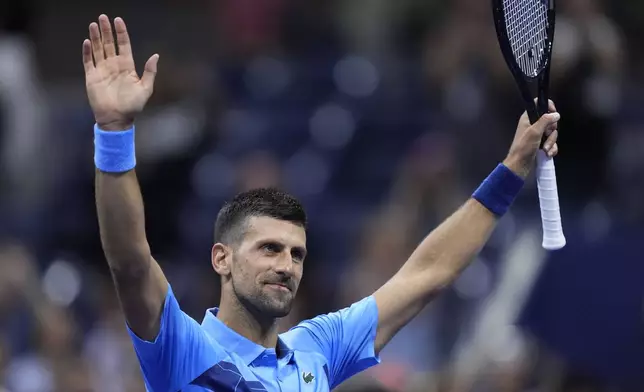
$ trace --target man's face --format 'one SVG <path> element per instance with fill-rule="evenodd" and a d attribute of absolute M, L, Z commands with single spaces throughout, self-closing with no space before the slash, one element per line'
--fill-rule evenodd
<path fill-rule="evenodd" d="M 302 277 L 304 259 L 306 255 L 306 236 L 304 228 L 292 223 L 268 217 L 250 217 L 246 223 L 244 235 L 239 245 L 233 252 L 233 262 L 231 268 L 232 288 L 236 296 L 244 306 L 265 316 L 273 318 L 285 317 L 289 313 Z"/>

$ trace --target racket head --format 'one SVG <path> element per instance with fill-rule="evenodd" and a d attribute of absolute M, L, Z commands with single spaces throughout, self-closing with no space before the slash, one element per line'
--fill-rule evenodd
<path fill-rule="evenodd" d="M 513 74 L 517 77 L 529 80 L 540 77 L 550 65 L 553 44 L 555 20 L 555 0 L 492 0 L 495 25 L 498 40 L 504 57 Z"/>
<path fill-rule="evenodd" d="M 555 0 L 492 0 L 492 5 L 495 27 L 500 48 L 507 65 L 517 83 L 527 111 L 532 123 L 536 122 L 540 116 L 548 111 L 549 78 L 555 27 Z M 538 84 L 538 91 L 534 95 L 530 90 L 530 85 L 536 80 Z M 538 103 L 533 102 L 536 94 Z"/>

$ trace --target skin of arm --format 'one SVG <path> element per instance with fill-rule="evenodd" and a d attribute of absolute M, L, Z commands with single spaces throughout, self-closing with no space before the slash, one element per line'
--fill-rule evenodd
<path fill-rule="evenodd" d="M 378 324 L 375 347 L 378 353 L 401 328 L 409 322 L 444 288 L 451 284 L 470 263 L 486 243 L 500 219 L 476 200 L 471 198 L 434 230 L 422 241 L 398 272 L 374 294 L 379 313 Z M 514 141 L 503 164 L 523 179 L 527 177 L 533 164 L 543 133 L 549 136 L 543 148 L 551 158 L 559 152 L 556 142 L 558 136 L 557 123 L 560 117 L 551 101 L 550 113 L 543 116 L 538 123 L 531 125 L 525 114 L 520 119 Z"/>
<path fill-rule="evenodd" d="M 144 205 L 135 170 L 119 173 L 106 173 L 96 168 L 95 179 L 95 197 L 102 245 L 128 325 L 140 338 L 151 341 L 158 335 L 160 318 L 168 288 L 168 283 L 159 265 L 152 256 L 145 232 Z M 89 38 L 83 42 L 83 60 L 88 98 L 99 130 L 113 132 L 125 131 L 133 127 L 135 115 L 142 111 L 152 93 L 159 55 L 154 55 L 147 61 L 143 75 L 139 78 L 134 65 L 129 37 L 124 21 L 120 18 L 114 19 L 115 41 L 111 23 L 107 16 L 101 15 L 97 21 L 89 25 Z"/>

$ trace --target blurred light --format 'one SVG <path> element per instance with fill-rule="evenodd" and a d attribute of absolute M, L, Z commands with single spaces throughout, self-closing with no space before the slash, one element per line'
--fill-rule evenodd
<path fill-rule="evenodd" d="M 489 248 L 503 249 L 513 242 L 516 237 L 517 231 L 518 230 L 515 215 L 509 210 L 500 221 L 496 229 L 492 234 L 486 246 Z M 533 180 L 532 183 L 536 183 Z"/>
<path fill-rule="evenodd" d="M 258 98 L 267 98 L 275 96 L 284 91 L 289 84 L 291 79 L 291 75 L 288 69 L 284 63 L 276 59 L 262 56 L 255 59 L 250 63 L 246 71 L 245 80 L 246 86 L 253 95 Z"/>
<path fill-rule="evenodd" d="M 222 119 L 222 130 L 226 138 L 234 140 L 243 144 L 252 142 L 261 136 L 266 131 L 266 123 L 260 118 L 258 116 L 247 110 L 239 109 L 231 109 L 225 113 Z"/>
<path fill-rule="evenodd" d="M 210 154 L 204 156 L 196 163 L 192 173 L 192 187 L 195 193 L 202 199 L 207 199 L 221 197 L 227 195 L 233 190 L 236 181 L 235 168 L 233 164 L 226 158 L 218 154 Z"/>
<path fill-rule="evenodd" d="M 330 175 L 329 169 L 327 164 L 321 156 L 315 152 L 304 149 L 298 152 L 286 162 L 284 168 L 285 178 L 290 189 L 297 189 L 298 194 L 305 196 L 315 195 L 321 193 L 325 187 Z"/>
<path fill-rule="evenodd" d="M 505 364 L 519 361 L 526 349 L 526 344 L 520 330 L 516 327 L 512 325 L 508 325 L 501 328 L 497 328 L 489 331 L 489 335 L 485 341 L 487 354 L 491 360 L 498 364 Z"/>
<path fill-rule="evenodd" d="M 347 56 L 336 64 L 333 71 L 336 88 L 340 91 L 348 95 L 355 97 L 366 97 L 372 95 L 378 87 L 380 80 L 380 75 L 376 67 L 368 60 L 362 57 L 356 56 Z"/>
<path fill-rule="evenodd" d="M 622 40 L 619 33 L 614 24 L 606 18 L 598 18 L 593 21 L 593 27 L 587 30 L 588 37 L 597 52 L 604 54 L 612 54 L 618 57 L 618 51 L 622 44 Z"/>
<path fill-rule="evenodd" d="M 324 148 L 335 149 L 339 149 L 347 145 L 353 136 L 356 126 L 355 121 L 351 112 L 335 104 L 331 103 L 321 107 L 314 113 L 310 120 L 310 133 L 315 143 Z"/>
<path fill-rule="evenodd" d="M 604 206 L 598 202 L 589 202 L 584 208 L 581 215 L 581 227 L 586 241 L 591 242 L 600 241 L 609 234 L 612 223 L 610 215 Z"/>
<path fill-rule="evenodd" d="M 6 384 L 10 391 L 21 392 L 48 392 L 54 390 L 54 376 L 49 368 L 37 357 L 26 357 L 12 361 L 5 371 L 6 379 Z"/>
<path fill-rule="evenodd" d="M 76 268 L 68 262 L 61 260 L 57 260 L 52 263 L 43 276 L 43 290 L 52 302 L 58 305 L 66 307 L 73 303 L 79 294 L 81 287 L 81 280 L 80 275 Z"/>
<path fill-rule="evenodd" d="M 456 292 L 461 298 L 468 299 L 477 299 L 485 296 L 489 291 L 491 287 L 491 282 L 492 278 L 490 269 L 482 258 L 478 258 L 467 267 L 455 282 L 454 287 Z"/>
<path fill-rule="evenodd" d="M 565 20 L 558 21 L 557 24 L 555 39 L 557 43 L 554 47 L 553 52 L 554 61 L 563 67 L 567 67 L 580 57 L 581 50 L 584 46 L 581 42 L 581 38 L 577 28 L 568 21 L 564 19 Z"/>

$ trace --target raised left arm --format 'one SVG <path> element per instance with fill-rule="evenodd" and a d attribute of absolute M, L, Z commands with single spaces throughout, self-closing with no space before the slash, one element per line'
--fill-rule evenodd
<path fill-rule="evenodd" d="M 485 244 L 496 226 L 499 218 L 508 207 L 519 190 L 532 165 L 543 134 L 550 134 L 544 148 L 551 157 L 557 154 L 557 125 L 559 114 L 551 113 L 543 116 L 540 121 L 531 126 L 526 115 L 521 118 L 514 141 L 507 158 L 488 178 L 479 189 L 476 194 L 425 238 L 398 272 L 384 285 L 374 293 L 378 309 L 378 326 L 375 344 L 375 349 L 378 353 L 397 332 L 416 316 L 441 290 L 452 283 L 456 278 L 469 264 Z M 551 102 L 551 111 L 556 110 Z"/>

